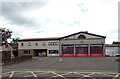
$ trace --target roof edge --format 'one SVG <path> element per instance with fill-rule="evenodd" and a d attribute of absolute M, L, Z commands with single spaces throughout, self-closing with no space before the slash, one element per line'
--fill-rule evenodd
<path fill-rule="evenodd" d="M 43 40 L 41 41 L 52 40 L 58 40 L 62 37 L 52 37 L 54 38 L 50 37 L 51 38 L 31 38 L 21 39 L 17 41 L 38 41 Z"/>
<path fill-rule="evenodd" d="M 61 39 L 71 36 L 81 33 L 83 33 L 95 36 L 101 37 L 105 39 L 107 37 L 105 36 L 99 35 L 91 33 L 88 33 L 88 31 L 82 31 L 80 32 L 75 33 L 62 37 L 61 38 Z"/>

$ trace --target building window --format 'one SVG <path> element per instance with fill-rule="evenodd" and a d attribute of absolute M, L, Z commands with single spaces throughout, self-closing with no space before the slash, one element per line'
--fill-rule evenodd
<path fill-rule="evenodd" d="M 78 39 L 86 39 L 85 35 L 79 35 Z"/>
<path fill-rule="evenodd" d="M 57 42 L 49 42 L 48 45 L 59 45 L 59 43 Z"/>
<path fill-rule="evenodd" d="M 35 46 L 38 46 L 38 44 L 39 43 L 35 42 Z"/>
<path fill-rule="evenodd" d="M 58 50 L 49 50 L 49 54 L 58 54 Z"/>
<path fill-rule="evenodd" d="M 23 50 L 22 49 L 21 54 L 30 54 L 30 50 Z"/>
<path fill-rule="evenodd" d="M 28 42 L 28 46 L 31 46 L 31 44 L 32 43 Z"/>
<path fill-rule="evenodd" d="M 47 43 L 43 42 L 43 46 L 47 45 L 45 44 Z"/>
<path fill-rule="evenodd" d="M 21 47 L 22 46 L 25 44 L 21 43 Z"/>

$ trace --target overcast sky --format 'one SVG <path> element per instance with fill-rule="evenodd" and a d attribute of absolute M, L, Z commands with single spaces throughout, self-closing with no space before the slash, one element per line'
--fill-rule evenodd
<path fill-rule="evenodd" d="M 64 36 L 78 32 L 83 31 L 87 31 L 90 33 L 106 36 L 106 43 L 112 44 L 111 43 L 114 41 L 118 41 L 118 1 L 120 1 L 120 0 L 40 0 L 37 2 L 0 2 L 0 26 L 9 29 L 13 31 L 12 39 L 13 38 L 17 37 L 24 38 L 32 38 L 51 37 L 60 37 Z"/>

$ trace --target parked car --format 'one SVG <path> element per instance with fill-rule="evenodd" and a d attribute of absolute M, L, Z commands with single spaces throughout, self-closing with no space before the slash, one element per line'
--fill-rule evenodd
<path fill-rule="evenodd" d="M 120 54 L 116 54 L 116 57 L 120 57 Z"/>
<path fill-rule="evenodd" d="M 110 57 L 110 55 L 105 55 L 105 57 Z"/>

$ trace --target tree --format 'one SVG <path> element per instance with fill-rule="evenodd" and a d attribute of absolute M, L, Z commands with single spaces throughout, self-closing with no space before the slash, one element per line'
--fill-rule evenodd
<path fill-rule="evenodd" d="M 9 31 L 9 29 L 4 28 L 0 28 L 0 43 L 4 43 L 7 44 L 7 42 L 8 44 L 7 39 L 11 38 L 12 32 L 13 31 Z"/>
<path fill-rule="evenodd" d="M 18 38 L 12 38 L 12 43 L 17 43 L 18 41 L 19 39 L 20 41 L 20 37 L 16 37 Z"/>
<path fill-rule="evenodd" d="M 120 44 L 120 42 L 115 42 L 115 41 L 111 44 Z"/>

